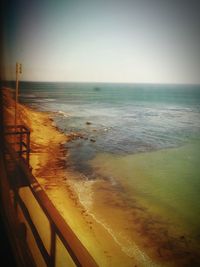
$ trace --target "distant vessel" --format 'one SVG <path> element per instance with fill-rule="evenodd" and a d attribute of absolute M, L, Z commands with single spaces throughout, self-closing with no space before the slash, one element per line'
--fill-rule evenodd
<path fill-rule="evenodd" d="M 94 87 L 93 90 L 96 91 L 100 91 L 102 89 L 99 87 Z"/>

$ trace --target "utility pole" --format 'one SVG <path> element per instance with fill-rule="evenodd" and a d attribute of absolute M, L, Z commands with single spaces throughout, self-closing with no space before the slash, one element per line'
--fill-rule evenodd
<path fill-rule="evenodd" d="M 17 123 L 18 107 L 18 102 L 19 86 L 19 74 L 23 73 L 22 72 L 22 64 L 20 63 L 16 63 L 16 84 L 15 99 L 15 131 L 17 128 Z"/>

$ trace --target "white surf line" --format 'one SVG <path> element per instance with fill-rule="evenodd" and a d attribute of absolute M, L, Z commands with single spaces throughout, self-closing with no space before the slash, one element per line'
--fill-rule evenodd
<path fill-rule="evenodd" d="M 88 214 L 99 224 L 111 235 L 113 239 L 120 247 L 123 252 L 128 256 L 132 258 L 134 257 L 136 259 L 145 266 L 152 267 L 156 267 L 160 266 L 152 261 L 150 257 L 145 253 L 139 249 L 139 248 L 135 243 L 131 241 L 126 239 L 126 237 L 125 236 L 121 238 L 125 238 L 127 243 L 128 241 L 129 245 L 124 245 L 123 242 L 120 241 L 121 236 L 120 237 L 117 237 L 113 230 L 105 223 L 100 219 L 99 219 L 92 213 L 88 211 Z M 121 235 L 123 234 L 121 233 L 118 234 Z"/>
<path fill-rule="evenodd" d="M 160 263 L 159 265 L 153 262 L 151 258 L 138 247 L 133 241 L 127 240 L 127 238 L 125 235 L 124 237 L 122 233 L 118 233 L 119 237 L 115 234 L 113 230 L 101 219 L 99 218 L 93 213 L 89 210 L 92 208 L 93 198 L 94 193 L 91 188 L 95 181 L 82 181 L 77 182 L 71 181 L 70 184 L 77 194 L 78 198 L 80 202 L 86 210 L 88 214 L 92 217 L 94 221 L 102 226 L 110 235 L 116 243 L 126 255 L 132 258 L 134 257 L 136 259 L 144 266 L 153 267 L 161 267 Z M 120 239 L 125 239 L 128 244 L 129 245 L 125 245 Z"/>

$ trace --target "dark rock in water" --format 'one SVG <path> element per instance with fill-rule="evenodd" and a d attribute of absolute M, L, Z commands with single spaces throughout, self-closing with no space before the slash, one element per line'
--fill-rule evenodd
<path fill-rule="evenodd" d="M 89 140 L 92 142 L 96 142 L 96 140 L 92 138 Z"/>
<path fill-rule="evenodd" d="M 88 121 L 87 120 L 86 125 L 91 125 L 92 123 Z"/>
<path fill-rule="evenodd" d="M 84 138 L 83 134 L 79 133 L 73 133 L 73 132 L 69 134 L 68 133 L 69 141 L 72 140 L 80 139 L 84 139 Z"/>

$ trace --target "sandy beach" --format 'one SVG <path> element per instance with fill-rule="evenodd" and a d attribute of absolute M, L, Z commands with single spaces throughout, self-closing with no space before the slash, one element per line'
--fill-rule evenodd
<path fill-rule="evenodd" d="M 81 196 L 85 194 L 85 198 L 88 201 L 92 193 L 92 187 L 98 184 L 94 182 L 85 183 L 79 180 L 75 187 L 71 181 L 76 177 L 76 173 L 67 172 L 65 167 L 67 156 L 67 152 L 64 148 L 63 144 L 70 141 L 70 137 L 58 131 L 56 127 L 52 125 L 51 113 L 40 112 L 24 105 L 18 104 L 18 123 L 23 123 L 29 127 L 31 131 L 31 147 L 30 164 L 32 168 L 32 172 L 39 182 L 63 217 L 71 227 L 82 242 L 100 266 L 116 266 L 131 267 L 138 262 L 136 258 L 132 256 L 130 257 L 124 252 L 112 234 L 112 230 L 103 225 L 87 210 L 84 207 Z M 14 111 L 13 106 L 13 102 L 11 99 L 13 92 L 7 89 L 6 94 L 6 99 L 9 95 L 9 105 L 10 107 L 8 111 L 7 122 L 12 124 Z"/>
<path fill-rule="evenodd" d="M 141 264 L 141 258 L 144 262 L 148 261 L 151 262 L 151 266 L 155 266 L 147 255 L 143 254 L 137 258 L 135 256 L 139 250 L 135 245 L 135 255 L 131 254 L 128 257 L 127 252 L 123 251 L 122 247 L 112 233 L 112 229 L 105 225 L 89 210 L 84 208 L 89 205 L 88 201 L 91 201 L 91 205 L 93 205 L 92 201 L 93 188 L 101 186 L 101 182 L 93 181 L 89 182 L 77 181 L 76 174 L 66 170 L 65 166 L 68 152 L 64 149 L 63 144 L 70 141 L 71 138 L 61 133 L 52 125 L 51 114 L 36 111 L 24 106 L 19 105 L 21 118 L 25 118 L 24 122 L 31 127 L 31 148 L 30 165 L 33 167 L 32 172 L 62 215 L 66 221 L 71 227 L 82 242 L 100 266 L 117 266 L 130 267 L 134 264 L 138 264 L 138 259 Z M 113 217 L 114 221 L 121 218 Z M 101 205 L 99 209 L 100 211 L 103 207 Z M 86 206 L 83 201 L 87 201 Z M 97 214 L 98 212 L 98 205 L 97 208 Z"/>

